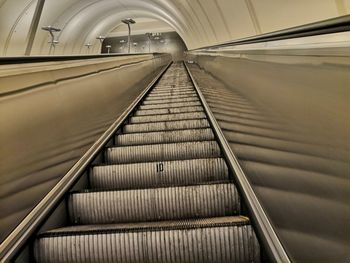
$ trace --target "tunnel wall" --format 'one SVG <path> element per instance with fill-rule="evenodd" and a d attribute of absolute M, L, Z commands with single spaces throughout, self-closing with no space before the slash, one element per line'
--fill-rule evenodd
<path fill-rule="evenodd" d="M 58 62 L 30 64 L 7 66 L 0 66 L 0 136 L 1 140 L 0 157 L 0 189 L 1 201 L 0 206 L 1 216 L 0 221 L 1 241 L 15 227 L 73 165 L 94 142 L 123 112 L 171 59 L 169 55 L 141 55 L 137 56 L 123 56 L 116 58 L 109 58 L 70 62 Z"/>
<path fill-rule="evenodd" d="M 140 18 L 151 18 L 165 22 L 177 32 L 185 42 L 188 49 L 193 49 L 270 32 L 350 14 L 350 0 L 287 0 L 283 1 L 271 0 L 196 0 L 164 0 L 160 1 L 146 0 L 129 0 L 125 1 L 105 0 L 63 0 L 59 1 L 46 1 L 42 12 L 31 55 L 47 55 L 49 51 L 48 42 L 50 38 L 48 33 L 39 28 L 50 25 L 63 29 L 60 33 L 56 34 L 56 39 L 60 42 L 55 51 L 54 55 L 67 54 L 84 54 L 86 50 L 85 43 L 92 43 L 91 54 L 97 54 L 100 50 L 100 45 L 97 36 L 107 36 L 113 29 L 122 24 L 121 19 L 132 16 L 136 21 Z M 26 48 L 31 23 L 38 0 L 0 0 L 0 55 L 5 56 L 23 55 Z"/>
<path fill-rule="evenodd" d="M 350 231 L 349 227 L 350 215 L 350 123 L 349 119 L 350 105 L 350 76 L 349 72 L 350 58 L 345 50 L 341 51 L 342 56 L 336 56 L 337 52 L 324 54 L 319 50 L 313 50 L 317 55 L 304 55 L 313 53 L 303 50 L 267 52 L 261 51 L 213 52 L 190 53 L 187 58 L 195 62 L 189 66 L 199 84 L 233 151 L 237 156 L 242 167 L 288 253 L 295 262 L 340 262 L 349 257 Z"/>

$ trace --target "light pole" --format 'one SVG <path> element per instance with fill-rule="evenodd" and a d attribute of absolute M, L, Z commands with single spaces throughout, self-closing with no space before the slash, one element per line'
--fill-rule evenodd
<path fill-rule="evenodd" d="M 110 53 L 111 45 L 106 45 L 107 51 L 109 55 Z"/>
<path fill-rule="evenodd" d="M 49 55 L 51 54 L 52 48 L 55 48 L 55 45 L 59 43 L 57 42 L 59 41 L 55 40 L 54 32 L 60 32 L 61 30 L 61 29 L 53 27 L 54 26 L 47 26 L 40 28 L 45 31 L 49 32 L 49 33 L 51 37 L 51 41 L 49 41 L 50 44 Z"/>
<path fill-rule="evenodd" d="M 148 32 L 149 33 L 146 33 L 147 38 L 148 36 L 148 45 L 149 53 L 151 53 L 151 39 L 152 33 Z"/>
<path fill-rule="evenodd" d="M 136 22 L 131 18 L 128 18 L 121 20 L 123 23 L 128 25 L 128 53 L 130 53 L 130 49 L 131 41 L 130 43 L 131 28 L 130 24 L 135 24 Z"/>
<path fill-rule="evenodd" d="M 101 50 L 102 48 L 102 44 L 105 38 L 106 37 L 99 35 L 101 36 L 99 36 L 95 38 L 99 40 L 101 45 Z M 102 50 L 101 51 L 102 53 Z"/>

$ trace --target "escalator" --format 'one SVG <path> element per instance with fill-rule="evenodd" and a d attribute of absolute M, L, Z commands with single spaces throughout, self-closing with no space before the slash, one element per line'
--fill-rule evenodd
<path fill-rule="evenodd" d="M 182 63 L 173 63 L 128 119 L 120 131 L 115 134 L 114 145 L 106 148 L 101 163 L 92 165 L 88 174 L 89 189 L 71 191 L 66 199 L 69 217 L 69 226 L 41 232 L 36 237 L 33 247 L 33 254 L 37 262 L 226 262 L 261 262 L 260 247 L 240 197 L 218 143 L 208 120 L 201 101 Z"/>

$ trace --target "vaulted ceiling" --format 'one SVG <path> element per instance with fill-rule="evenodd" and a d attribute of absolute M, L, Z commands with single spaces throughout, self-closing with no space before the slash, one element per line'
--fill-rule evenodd
<path fill-rule="evenodd" d="M 100 35 L 107 35 L 121 24 L 120 20 L 127 17 L 131 17 L 135 19 L 146 19 L 157 20 L 166 24 L 181 36 L 189 49 L 215 44 L 226 41 L 264 33 L 348 14 L 350 13 L 350 0 L 213 0 L 45 0 L 44 6 L 39 22 L 39 28 L 36 33 L 31 54 L 47 54 L 49 46 L 49 37 L 47 32 L 40 30 L 41 27 L 50 25 L 63 29 L 56 36 L 59 42 L 54 54 L 80 54 L 85 52 L 84 44 L 89 43 L 93 44 L 93 52 L 99 52 L 99 43 L 96 37 Z M 0 55 L 4 56 L 15 55 L 23 55 L 28 44 L 29 34 L 37 3 L 44 0 L 0 0 Z M 157 30 L 150 25 L 149 31 Z"/>

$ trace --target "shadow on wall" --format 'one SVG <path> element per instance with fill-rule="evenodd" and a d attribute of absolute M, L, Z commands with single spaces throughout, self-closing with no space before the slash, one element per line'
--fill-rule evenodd
<path fill-rule="evenodd" d="M 184 53 L 187 49 L 183 41 L 179 35 L 175 32 L 166 32 L 159 35 L 150 36 L 150 39 L 146 34 L 138 35 L 131 35 L 131 44 L 130 53 L 147 53 L 151 52 L 164 53 L 169 53 L 172 55 L 173 61 L 180 61 L 184 59 Z M 110 37 L 105 39 L 102 45 L 102 53 L 108 53 L 108 49 L 107 46 L 110 46 L 110 53 L 128 53 L 128 36 L 123 36 L 119 37 Z"/>
<path fill-rule="evenodd" d="M 289 63 L 281 63 L 243 58 L 216 57 L 203 55 L 192 58 L 199 64 L 191 64 L 190 68 L 202 91 L 209 105 L 256 193 L 293 261 L 302 262 L 344 262 L 345 258 L 349 259 L 350 229 L 350 175 L 350 124 L 349 120 L 350 76 L 347 66 L 339 64 L 311 64 L 312 57 L 299 64 Z"/>

